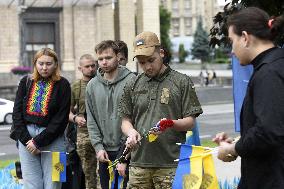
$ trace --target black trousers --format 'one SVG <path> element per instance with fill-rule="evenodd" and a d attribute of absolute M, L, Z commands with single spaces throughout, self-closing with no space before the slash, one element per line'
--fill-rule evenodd
<path fill-rule="evenodd" d="M 85 189 L 85 179 L 80 159 L 76 151 L 72 151 L 74 152 L 69 153 L 68 158 L 68 164 L 66 167 L 66 182 L 62 183 L 62 189 Z"/>

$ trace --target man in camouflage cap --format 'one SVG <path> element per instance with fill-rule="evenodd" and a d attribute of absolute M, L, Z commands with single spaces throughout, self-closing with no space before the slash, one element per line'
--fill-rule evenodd
<path fill-rule="evenodd" d="M 134 56 L 144 72 L 138 76 L 125 86 L 124 91 L 119 108 L 119 112 L 122 118 L 122 131 L 128 137 L 126 143 L 129 148 L 138 148 L 131 153 L 131 158 L 129 174 L 129 183 L 128 187 L 132 189 L 139 188 L 171 188 L 177 165 L 177 163 L 173 161 L 178 158 L 180 150 L 176 143 L 184 143 L 186 139 L 186 131 L 193 129 L 194 125 L 195 119 L 202 111 L 200 104 L 196 95 L 194 86 L 190 78 L 185 75 L 173 70 L 168 66 L 163 63 L 164 52 L 160 47 L 160 43 L 158 38 L 155 33 L 149 32 L 142 32 L 135 38 L 134 45 Z M 160 122 L 160 130 L 151 132 L 159 136 L 155 141 L 150 143 L 143 137 L 156 123 Z M 161 129 L 164 123 L 166 123 L 167 129 Z"/>
<path fill-rule="evenodd" d="M 74 122 L 77 126 L 77 152 L 80 158 L 85 176 L 86 189 L 97 189 L 97 176 L 96 172 L 97 164 L 96 154 L 95 150 L 92 145 L 90 140 L 86 123 L 86 119 L 85 94 L 86 87 L 88 82 L 95 76 L 96 70 L 96 64 L 94 59 L 92 55 L 88 54 L 85 54 L 80 57 L 78 70 L 82 72 L 82 78 L 74 82 L 71 86 L 71 110 L 69 116 L 69 121 Z"/>

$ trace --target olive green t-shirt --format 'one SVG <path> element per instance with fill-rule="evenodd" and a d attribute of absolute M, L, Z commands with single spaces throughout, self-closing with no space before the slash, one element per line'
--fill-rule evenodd
<path fill-rule="evenodd" d="M 76 81 L 71 85 L 71 107 L 74 107 L 75 111 L 76 112 L 72 112 L 81 116 L 85 116 L 86 114 L 85 99 L 85 95 L 86 87 L 88 83 L 88 81 L 85 81 L 81 79 Z M 87 127 L 78 127 L 78 132 L 82 132 L 86 133 L 88 132 Z"/>
<path fill-rule="evenodd" d="M 125 86 L 124 91 L 119 108 L 119 112 L 121 116 L 130 118 L 134 127 L 141 135 L 148 132 L 150 128 L 154 126 L 160 119 L 164 118 L 176 120 L 191 116 L 196 117 L 203 112 L 196 94 L 194 86 L 190 78 L 186 75 L 173 70 L 169 66 L 164 73 L 155 78 L 149 78 L 143 73 Z M 141 146 L 131 154 L 131 166 L 152 167 L 176 167 L 174 160 L 179 157 L 180 147 L 175 143 L 184 143 L 186 139 L 186 132 L 182 132 L 172 129 L 168 129 L 158 137 L 157 140 L 151 143 L 144 137 L 141 141 Z"/>

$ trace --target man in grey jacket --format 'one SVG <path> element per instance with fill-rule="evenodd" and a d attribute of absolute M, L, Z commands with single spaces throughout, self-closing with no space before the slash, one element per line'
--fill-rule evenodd
<path fill-rule="evenodd" d="M 119 48 L 114 41 L 109 40 L 103 41 L 94 48 L 97 55 L 99 67 L 97 73 L 97 77 L 94 78 L 88 83 L 86 91 L 86 101 L 87 123 L 88 130 L 92 145 L 94 146 L 99 164 L 99 172 L 101 185 L 102 189 L 109 189 L 109 177 L 108 162 L 115 160 L 120 146 L 122 142 L 123 135 L 120 128 L 121 124 L 121 119 L 118 115 L 118 104 L 124 88 L 125 84 L 135 76 L 125 67 L 119 66 Z"/>

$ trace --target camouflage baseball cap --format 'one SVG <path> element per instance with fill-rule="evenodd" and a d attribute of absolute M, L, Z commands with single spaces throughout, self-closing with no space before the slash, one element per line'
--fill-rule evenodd
<path fill-rule="evenodd" d="M 156 46 L 160 46 L 160 43 L 158 38 L 156 34 L 152 32 L 146 31 L 143 32 L 136 36 L 134 43 L 134 58 L 139 55 L 150 56 L 153 54 Z"/>

